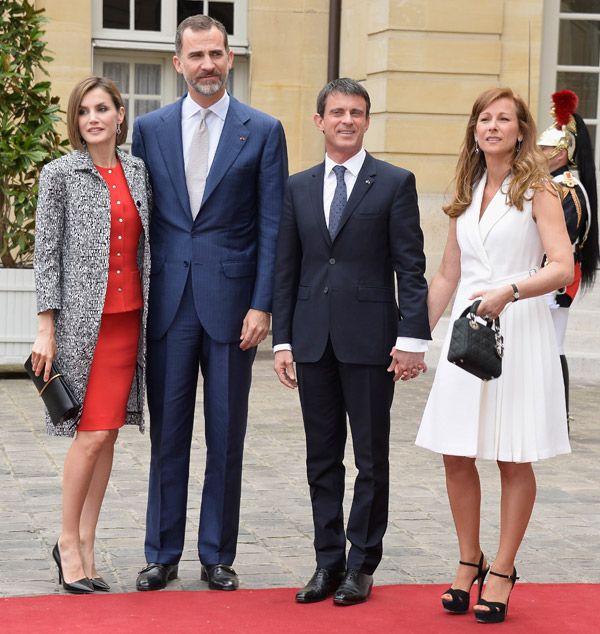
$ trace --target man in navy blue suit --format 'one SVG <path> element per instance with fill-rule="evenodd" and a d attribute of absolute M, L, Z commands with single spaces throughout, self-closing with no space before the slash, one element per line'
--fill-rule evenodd
<path fill-rule="evenodd" d="M 174 66 L 185 79 L 189 91 L 181 100 L 135 120 L 132 152 L 143 159 L 149 172 L 154 198 L 150 231 L 152 261 L 148 324 L 148 400 L 150 412 L 151 457 L 145 547 L 147 566 L 138 574 L 137 590 L 159 590 L 176 577 L 184 543 L 191 439 L 199 368 L 203 378 L 205 436 L 207 451 L 198 540 L 201 575 L 211 589 L 236 590 L 239 581 L 233 567 L 238 534 L 242 460 L 252 365 L 257 347 L 269 331 L 276 243 L 287 170 L 286 144 L 282 126 L 277 120 L 237 101 L 225 91 L 233 59 L 224 25 L 210 17 L 199 15 L 185 19 L 177 29 Z"/>
<path fill-rule="evenodd" d="M 374 158 L 362 148 L 363 137 L 369 126 L 370 98 L 362 84 L 348 78 L 331 81 L 319 94 L 314 122 L 325 136 L 326 161 L 289 179 L 278 241 L 273 310 L 273 337 L 276 373 L 283 384 L 291 388 L 298 386 L 306 436 L 308 477 L 313 513 L 317 570 L 295 599 L 302 604 L 320 601 L 333 594 L 337 605 L 351 605 L 365 601 L 370 594 L 375 570 L 380 561 L 388 514 L 390 413 L 395 381 L 411 379 L 426 369 L 424 355 L 430 335 L 426 298 L 425 261 L 414 174 Z M 343 522 L 344 463 L 348 416 L 358 472 L 346 531 Z M 346 538 L 352 543 L 346 558 Z"/>

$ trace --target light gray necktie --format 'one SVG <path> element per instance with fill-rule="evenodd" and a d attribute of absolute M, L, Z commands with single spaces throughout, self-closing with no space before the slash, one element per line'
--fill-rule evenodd
<path fill-rule="evenodd" d="M 188 159 L 186 167 L 186 179 L 192 215 L 194 220 L 199 212 L 202 201 L 208 171 L 209 137 L 206 120 L 209 110 L 201 111 L 199 124 L 194 131 L 189 151 Z"/>

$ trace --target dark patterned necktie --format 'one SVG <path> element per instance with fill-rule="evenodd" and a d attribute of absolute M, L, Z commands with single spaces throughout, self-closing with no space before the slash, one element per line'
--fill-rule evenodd
<path fill-rule="evenodd" d="M 337 178 L 337 184 L 331 204 L 329 218 L 329 232 L 332 239 L 335 237 L 342 215 L 342 214 L 347 202 L 347 191 L 344 176 L 346 169 L 343 165 L 337 165 L 332 168 Z"/>

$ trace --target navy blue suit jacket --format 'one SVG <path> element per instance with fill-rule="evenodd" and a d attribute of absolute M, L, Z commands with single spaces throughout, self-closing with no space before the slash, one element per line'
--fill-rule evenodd
<path fill-rule="evenodd" d="M 148 337 L 158 340 L 166 333 L 176 313 L 191 269 L 195 306 L 203 326 L 211 338 L 222 343 L 239 342 L 243 318 L 250 307 L 271 313 L 273 277 L 277 236 L 287 175 L 287 157 L 284 131 L 279 121 L 238 101 L 232 96 L 220 139 L 208 176 L 199 215 L 193 220 L 188 198 L 182 147 L 181 116 L 182 100 L 138 118 L 134 124 L 132 153 L 144 160 L 149 172 L 154 197 L 150 235 L 152 263 L 149 308 Z"/>
<path fill-rule="evenodd" d="M 414 174 L 374 158 L 367 154 L 341 219 L 335 238 L 331 239 L 326 224 L 323 206 L 324 163 L 289 178 L 278 242 L 273 311 L 273 344 L 291 343 L 296 362 L 315 362 L 320 359 L 330 337 L 337 360 L 346 363 L 373 365 L 390 363 L 389 354 L 398 336 L 431 339 L 427 309 L 427 284 L 424 276 L 425 262 Z"/>

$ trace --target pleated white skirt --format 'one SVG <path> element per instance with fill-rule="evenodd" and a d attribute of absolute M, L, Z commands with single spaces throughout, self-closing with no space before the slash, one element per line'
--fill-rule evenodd
<path fill-rule="evenodd" d="M 502 376 L 486 383 L 446 361 L 453 322 L 469 304 L 468 295 L 459 289 L 437 370 L 416 440 L 416 445 L 444 454 L 513 462 L 531 462 L 570 452 L 567 427 L 564 391 L 558 350 L 550 310 L 544 297 L 531 298 L 510 304 L 501 316 L 501 330 L 504 337 L 504 351 Z"/>

